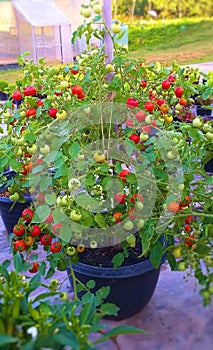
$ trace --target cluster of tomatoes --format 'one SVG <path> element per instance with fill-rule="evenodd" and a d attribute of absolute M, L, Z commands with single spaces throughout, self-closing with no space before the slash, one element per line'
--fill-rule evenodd
<path fill-rule="evenodd" d="M 15 252 L 19 252 L 21 253 L 25 251 L 29 252 L 33 249 L 37 249 L 38 243 L 45 247 L 49 247 L 50 252 L 54 253 L 58 253 L 62 250 L 62 246 L 60 242 L 54 239 L 53 234 L 49 233 L 46 229 L 45 225 L 38 225 L 32 223 L 34 212 L 31 208 L 27 208 L 22 211 L 21 217 L 18 222 L 13 228 L 13 232 L 14 236 L 13 241 L 13 248 Z M 38 271 L 39 264 L 35 262 L 31 262 L 32 269 L 28 270 L 33 273 Z"/>

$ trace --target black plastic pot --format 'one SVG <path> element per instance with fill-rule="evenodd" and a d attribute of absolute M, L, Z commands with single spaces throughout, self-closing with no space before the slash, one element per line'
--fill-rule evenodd
<path fill-rule="evenodd" d="M 17 222 L 22 212 L 26 207 L 30 205 L 32 201 L 32 197 L 30 196 L 25 196 L 26 203 L 21 203 L 17 202 L 16 201 L 15 206 L 13 201 L 6 197 L 1 197 L 0 195 L 0 214 L 3 222 L 8 233 L 8 234 L 11 233 L 14 226 Z M 15 172 L 13 171 L 8 171 L 3 174 L 9 179 L 14 176 Z M 3 186 L 1 186 L 0 191 L 1 192 L 5 191 L 6 189 L 3 184 Z"/>
<path fill-rule="evenodd" d="M 120 320 L 130 317 L 141 311 L 146 306 L 153 294 L 159 277 L 160 267 L 157 269 L 154 268 L 149 259 L 130 266 L 118 267 L 117 269 L 100 267 L 96 267 L 80 263 L 73 265 L 75 275 L 84 285 L 90 280 L 94 280 L 96 284 L 94 291 L 105 286 L 110 286 L 110 293 L 105 301 L 116 304 L 120 309 L 117 316 L 106 316 L 105 318 Z M 69 276 L 71 285 L 73 289 L 73 282 L 71 277 Z M 70 275 L 70 269 L 67 268 L 68 275 Z M 84 293 L 80 292 L 79 295 L 80 298 Z"/>
<path fill-rule="evenodd" d="M 197 112 L 196 110 L 197 116 L 210 117 L 212 112 L 212 110 L 204 107 L 198 106 L 197 107 Z"/>
<path fill-rule="evenodd" d="M 8 100 L 9 96 L 10 95 L 5 93 L 1 91 L 0 92 L 0 101 L 4 101 Z"/>

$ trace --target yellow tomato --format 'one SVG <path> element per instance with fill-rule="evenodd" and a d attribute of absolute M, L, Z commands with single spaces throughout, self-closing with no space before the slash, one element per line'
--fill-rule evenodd
<path fill-rule="evenodd" d="M 93 156 L 94 160 L 98 163 L 103 163 L 105 160 L 106 159 L 104 154 L 102 153 L 103 154 L 95 153 Z"/>

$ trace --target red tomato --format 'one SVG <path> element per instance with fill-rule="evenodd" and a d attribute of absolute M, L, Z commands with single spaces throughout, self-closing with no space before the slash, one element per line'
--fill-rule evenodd
<path fill-rule="evenodd" d="M 128 196 L 126 194 L 118 193 L 116 193 L 114 197 L 115 201 L 120 204 L 125 204 L 125 198 Z"/>
<path fill-rule="evenodd" d="M 19 241 L 14 242 L 13 246 L 15 251 L 20 252 L 21 252 L 25 251 L 27 246 L 25 242 L 26 241 L 21 240 L 17 240 Z"/>
<path fill-rule="evenodd" d="M 40 99 L 38 99 L 37 104 L 38 108 L 40 105 L 40 107 L 44 106 L 44 102 Z"/>
<path fill-rule="evenodd" d="M 19 91 L 15 91 L 12 95 L 12 99 L 16 101 L 21 100 L 22 99 L 22 95 Z"/>
<path fill-rule="evenodd" d="M 184 240 L 187 246 L 193 246 L 195 243 L 194 238 L 195 240 L 195 236 L 194 235 L 190 235 L 190 236 L 185 238 Z"/>
<path fill-rule="evenodd" d="M 191 223 L 194 219 L 194 217 L 192 216 L 188 216 L 185 220 L 185 224 L 187 224 L 187 225 Z"/>
<path fill-rule="evenodd" d="M 39 264 L 35 262 L 31 262 L 30 265 L 31 263 L 32 268 L 28 270 L 30 273 L 37 273 L 38 271 Z"/>
<path fill-rule="evenodd" d="M 29 208 L 27 208 L 23 210 L 22 214 L 22 218 L 27 222 L 31 222 L 34 214 L 34 211 Z"/>
<path fill-rule="evenodd" d="M 52 240 L 52 236 L 48 234 L 44 234 L 41 238 L 40 241 L 42 245 L 46 246 L 51 244 Z"/>
<path fill-rule="evenodd" d="M 130 174 L 130 171 L 125 169 L 123 169 L 118 175 L 123 182 L 126 182 L 126 176 Z"/>
<path fill-rule="evenodd" d="M 152 102 L 148 101 L 147 101 L 144 106 L 144 107 L 148 112 L 152 112 L 154 109 L 154 104 Z"/>
<path fill-rule="evenodd" d="M 52 232 L 56 235 L 60 234 L 60 230 L 62 226 L 62 225 L 63 224 L 59 223 L 52 226 Z"/>
<path fill-rule="evenodd" d="M 13 233 L 17 236 L 19 237 L 20 236 L 24 235 L 26 230 L 26 226 L 22 224 L 16 224 L 13 228 Z"/>
<path fill-rule="evenodd" d="M 184 93 L 184 89 L 181 87 L 177 87 L 174 92 L 175 92 L 175 94 L 177 98 L 181 98 Z"/>
<path fill-rule="evenodd" d="M 175 81 L 175 77 L 173 75 L 169 75 L 168 78 L 169 82 L 173 83 Z"/>
<path fill-rule="evenodd" d="M 30 117 L 36 115 L 37 110 L 35 109 L 37 108 L 31 108 L 27 110 L 26 113 L 26 117 Z"/>
<path fill-rule="evenodd" d="M 42 231 L 41 232 L 41 228 L 37 225 L 32 225 L 29 230 L 31 235 L 31 236 L 36 237 L 40 235 Z"/>
<path fill-rule="evenodd" d="M 147 86 L 147 82 L 144 80 L 142 80 L 140 85 L 143 89 L 144 88 Z"/>
<path fill-rule="evenodd" d="M 52 223 L 53 222 L 53 218 L 51 213 L 50 213 L 47 218 L 46 218 L 44 222 L 47 224 Z"/>
<path fill-rule="evenodd" d="M 189 225 L 185 225 L 184 230 L 187 232 L 191 232 L 192 231 L 192 227 Z"/>
<path fill-rule="evenodd" d="M 30 86 L 26 88 L 24 88 L 23 94 L 26 96 L 32 96 L 36 95 L 37 92 L 35 87 L 34 86 Z"/>
<path fill-rule="evenodd" d="M 135 108 L 138 107 L 138 100 L 135 100 L 135 99 L 131 97 L 127 99 L 126 103 L 127 107 L 131 108 Z"/>
<path fill-rule="evenodd" d="M 53 253 L 57 253 L 61 251 L 62 247 L 61 243 L 59 242 L 55 242 L 51 243 L 50 247 L 50 251 Z"/>
<path fill-rule="evenodd" d="M 170 202 L 169 204 L 168 202 L 167 209 L 171 212 L 176 213 L 179 209 L 179 203 L 175 202 Z"/>
<path fill-rule="evenodd" d="M 135 195 L 134 193 L 130 199 L 130 202 L 133 203 L 135 203 L 137 201 L 143 201 L 143 196 L 141 194 L 137 193 Z"/>
<path fill-rule="evenodd" d="M 72 87 L 72 93 L 77 95 L 81 95 L 83 91 L 82 87 L 80 85 L 76 85 Z"/>
<path fill-rule="evenodd" d="M 135 144 L 139 143 L 140 139 L 140 136 L 136 134 L 133 134 L 129 136 L 129 139 L 135 143 Z"/>
<path fill-rule="evenodd" d="M 169 81 L 168 80 L 164 80 L 162 83 L 162 88 L 167 90 L 168 89 L 169 89 L 171 85 Z"/>
<path fill-rule="evenodd" d="M 138 110 L 135 116 L 136 118 L 139 122 L 143 122 L 145 120 L 146 116 L 145 112 L 142 110 Z"/>
<path fill-rule="evenodd" d="M 121 222 L 123 220 L 121 219 L 123 214 L 121 212 L 117 212 L 113 214 L 113 217 L 117 223 Z"/>
<path fill-rule="evenodd" d="M 56 117 L 56 113 L 57 115 L 58 109 L 56 108 L 50 108 L 48 112 L 48 113 L 50 117 L 55 119 Z"/>
<path fill-rule="evenodd" d="M 35 198 L 35 199 L 38 204 L 42 204 L 45 203 L 45 198 L 44 194 L 40 193 L 38 193 Z"/>
<path fill-rule="evenodd" d="M 126 127 L 134 127 L 134 124 L 131 119 L 128 119 L 125 123 Z"/>

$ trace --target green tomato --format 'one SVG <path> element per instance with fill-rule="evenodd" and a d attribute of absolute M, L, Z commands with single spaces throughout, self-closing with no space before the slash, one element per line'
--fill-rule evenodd
<path fill-rule="evenodd" d="M 200 117 L 199 119 L 198 117 L 194 119 L 192 123 L 194 127 L 199 128 L 200 128 L 202 124 L 202 120 L 201 122 Z"/>
<path fill-rule="evenodd" d="M 167 154 L 167 158 L 171 160 L 175 158 L 175 156 L 172 151 L 169 151 Z"/>
<path fill-rule="evenodd" d="M 114 70 L 114 66 L 111 64 L 107 64 L 106 67 L 107 72 L 113 72 Z"/>
<path fill-rule="evenodd" d="M 176 258 L 181 258 L 182 256 L 182 251 L 180 247 L 175 247 L 172 251 L 173 256 Z"/>
<path fill-rule="evenodd" d="M 182 191 L 183 191 L 185 187 L 184 184 L 179 184 L 178 187 L 179 190 Z"/>
<path fill-rule="evenodd" d="M 141 133 L 140 136 L 140 140 L 144 142 L 148 140 L 149 137 L 148 134 L 144 133 Z"/>
<path fill-rule="evenodd" d="M 213 139 L 213 133 L 209 132 L 207 132 L 206 135 L 205 135 L 208 140 L 212 141 Z"/>
<path fill-rule="evenodd" d="M 46 144 L 42 147 L 40 147 L 40 153 L 43 153 L 41 154 L 46 155 L 50 153 L 50 147 Z"/>
<path fill-rule="evenodd" d="M 93 10 L 95 14 L 100 14 L 102 12 L 102 8 L 100 4 L 96 4 L 95 6 L 94 4 Z"/>
<path fill-rule="evenodd" d="M 64 80 L 60 82 L 60 88 L 63 89 L 67 88 L 69 84 L 68 81 Z"/>
<path fill-rule="evenodd" d="M 67 247 L 66 251 L 66 255 L 70 257 L 74 256 L 76 253 L 76 248 L 74 247 Z"/>
<path fill-rule="evenodd" d="M 25 142 L 25 140 L 23 136 L 21 136 L 21 137 L 16 139 L 16 144 L 21 145 L 23 145 Z"/>
<path fill-rule="evenodd" d="M 22 156 L 23 154 L 23 152 L 21 148 L 19 147 L 17 151 L 17 156 Z"/>
<path fill-rule="evenodd" d="M 153 120 L 153 117 L 152 116 L 148 114 L 145 119 L 145 123 L 149 125 L 151 125 Z"/>
<path fill-rule="evenodd" d="M 140 229 L 144 226 L 144 222 L 145 223 L 143 219 L 140 219 L 137 223 L 137 228 Z"/>
<path fill-rule="evenodd" d="M 123 228 L 128 231 L 129 231 L 133 230 L 134 226 L 134 224 L 131 220 L 127 220 L 123 225 Z"/>
<path fill-rule="evenodd" d="M 103 191 L 103 189 L 101 185 L 95 185 L 94 187 L 93 185 L 92 191 L 94 194 L 95 195 L 101 195 Z"/>
<path fill-rule="evenodd" d="M 16 192 L 9 197 L 10 200 L 15 202 L 16 201 L 20 198 L 18 197 L 20 197 L 18 192 Z"/>
<path fill-rule="evenodd" d="M 20 117 L 24 117 L 22 118 L 26 117 L 26 112 L 24 111 L 20 111 Z"/>
<path fill-rule="evenodd" d="M 134 235 L 129 235 L 126 239 L 127 243 L 133 248 L 135 247 L 136 243 L 136 239 Z"/>
<path fill-rule="evenodd" d="M 89 7 L 85 7 L 87 8 L 82 8 L 81 13 L 85 18 L 89 18 L 91 15 L 91 11 Z"/>
<path fill-rule="evenodd" d="M 113 23 L 111 27 L 111 31 L 115 34 L 121 33 L 120 32 L 122 28 L 120 24 L 118 23 Z"/>
<path fill-rule="evenodd" d="M 76 191 L 81 187 L 81 183 L 79 179 L 77 178 L 71 178 L 68 183 L 68 188 L 73 191 Z"/>
<path fill-rule="evenodd" d="M 186 266 L 185 262 L 179 262 L 178 266 L 178 270 L 181 271 L 185 271 L 186 270 Z"/>
<path fill-rule="evenodd" d="M 63 301 L 67 301 L 68 300 L 68 296 L 67 292 L 61 292 L 60 295 L 60 300 Z"/>
<path fill-rule="evenodd" d="M 90 242 L 90 247 L 94 249 L 97 248 L 97 242 L 93 240 L 93 241 Z"/>
<path fill-rule="evenodd" d="M 74 221 L 80 221 L 82 216 L 83 215 L 75 210 L 72 210 L 70 214 L 70 219 Z"/>
<path fill-rule="evenodd" d="M 35 154 L 37 150 L 37 147 L 34 143 L 32 146 L 28 146 L 27 148 L 27 152 L 30 154 Z"/>
<path fill-rule="evenodd" d="M 137 201 L 135 205 L 136 209 L 140 211 L 142 211 L 144 206 L 142 202 L 138 201 Z"/>

